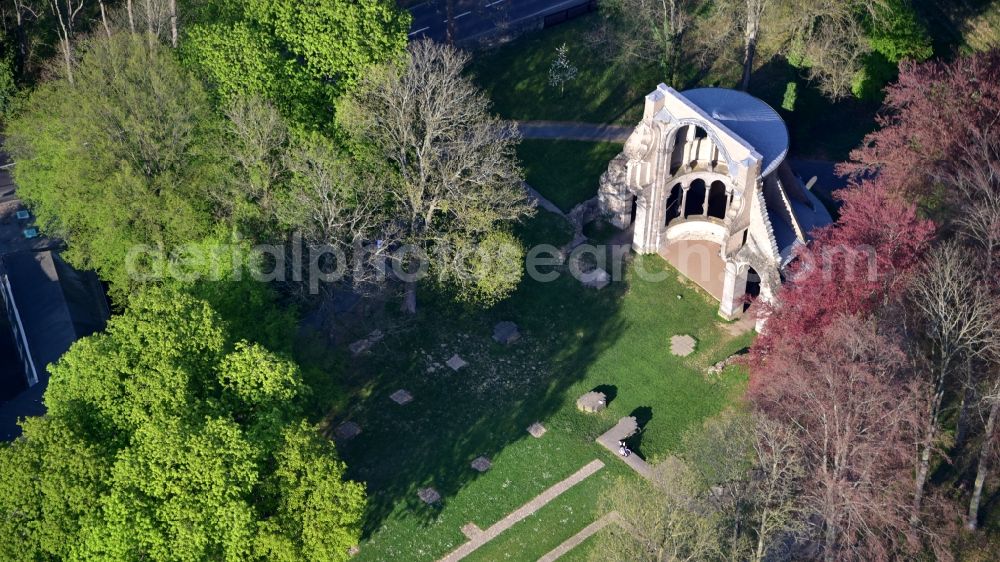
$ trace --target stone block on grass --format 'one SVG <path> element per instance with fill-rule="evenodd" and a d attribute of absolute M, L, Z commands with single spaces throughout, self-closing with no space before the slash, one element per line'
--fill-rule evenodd
<path fill-rule="evenodd" d="M 403 405 L 407 404 L 413 400 L 413 396 L 409 392 L 404 389 L 400 389 L 390 395 L 391 400 L 399 405 Z"/>
<path fill-rule="evenodd" d="M 431 487 L 426 487 L 418 490 L 418 497 L 425 503 L 429 505 L 437 503 L 442 499 L 438 491 Z"/>
<path fill-rule="evenodd" d="M 676 335 L 671 337 L 670 344 L 670 350 L 673 355 L 682 357 L 687 356 L 694 352 L 696 345 L 696 341 L 691 335 Z"/>
<path fill-rule="evenodd" d="M 547 431 L 545 427 L 539 422 L 535 422 L 528 427 L 528 431 L 533 437 L 537 438 L 541 438 Z"/>
<path fill-rule="evenodd" d="M 493 335 L 493 340 L 503 345 L 508 345 L 515 342 L 520 339 L 520 335 L 518 327 L 515 323 L 508 321 L 499 322 L 494 328 Z"/>
<path fill-rule="evenodd" d="M 352 439 L 361 433 L 361 428 L 356 422 L 348 421 L 339 425 L 335 430 L 335 435 L 337 440 L 344 441 Z"/>
<path fill-rule="evenodd" d="M 454 354 L 445 364 L 454 371 L 458 371 L 467 365 L 467 362 L 462 359 L 458 354 Z"/>
<path fill-rule="evenodd" d="M 585 272 L 580 274 L 579 279 L 582 284 L 586 287 L 599 290 L 605 288 L 610 282 L 610 275 L 604 270 L 600 268 L 593 269 L 595 270 Z"/>
<path fill-rule="evenodd" d="M 491 462 L 488 458 L 484 456 L 480 456 L 471 462 L 471 467 L 478 472 L 483 473 L 491 468 Z"/>
<path fill-rule="evenodd" d="M 596 413 L 605 409 L 607 405 L 606 395 L 604 393 L 595 391 L 590 391 L 581 396 L 576 403 L 578 410 L 589 413 Z"/>

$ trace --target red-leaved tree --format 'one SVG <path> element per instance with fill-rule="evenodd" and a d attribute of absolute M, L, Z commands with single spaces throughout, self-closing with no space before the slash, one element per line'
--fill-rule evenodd
<path fill-rule="evenodd" d="M 749 359 L 753 367 L 763 368 L 772 347 L 786 340 L 795 341 L 821 330 L 838 314 L 868 314 L 900 297 L 914 268 L 929 245 L 935 230 L 932 222 L 919 217 L 915 206 L 903 197 L 886 189 L 879 180 L 867 180 L 856 186 L 838 192 L 837 196 L 843 203 L 840 220 L 817 233 L 813 241 L 798 252 L 796 261 L 790 266 L 789 279 L 778 292 L 776 303 L 762 306 L 761 313 L 768 317 L 763 331 L 753 346 Z"/>
<path fill-rule="evenodd" d="M 954 62 L 901 63 L 898 82 L 888 87 L 883 113 L 878 119 L 880 128 L 867 136 L 862 146 L 852 152 L 850 162 L 841 165 L 839 170 L 857 176 L 875 173 L 890 190 L 906 192 L 911 195 L 939 195 L 935 199 L 950 199 L 956 188 L 961 191 L 966 184 L 982 184 L 996 188 L 1000 153 L 1000 49 L 958 58 Z"/>

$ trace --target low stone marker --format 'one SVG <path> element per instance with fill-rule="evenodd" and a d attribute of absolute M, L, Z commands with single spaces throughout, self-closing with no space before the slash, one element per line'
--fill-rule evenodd
<path fill-rule="evenodd" d="M 586 287 L 600 290 L 607 286 L 610 282 L 610 275 L 604 270 L 600 268 L 595 269 L 587 272 L 581 273 L 579 279 L 582 284 Z"/>
<path fill-rule="evenodd" d="M 535 422 L 528 427 L 528 431 L 533 437 L 537 438 L 541 438 L 547 431 L 545 427 L 539 422 Z"/>
<path fill-rule="evenodd" d="M 687 356 L 694 352 L 696 345 L 696 341 L 691 335 L 676 335 L 671 337 L 670 344 L 671 353 L 676 356 Z"/>
<path fill-rule="evenodd" d="M 399 405 L 403 405 L 407 404 L 413 400 L 413 396 L 409 392 L 404 389 L 400 389 L 389 396 L 391 400 Z"/>
<path fill-rule="evenodd" d="M 335 430 L 335 439 L 344 441 L 352 439 L 361 433 L 361 428 L 356 422 L 348 421 L 339 425 Z"/>
<path fill-rule="evenodd" d="M 349 345 L 349 351 L 351 352 L 352 356 L 356 357 L 369 350 L 372 344 L 370 343 L 368 339 L 362 339 L 354 342 Z"/>
<path fill-rule="evenodd" d="M 589 413 L 596 413 L 604 410 L 607 406 L 606 394 L 595 391 L 590 391 L 581 396 L 576 402 L 576 406 L 578 410 Z"/>
<path fill-rule="evenodd" d="M 369 334 L 366 338 L 353 342 L 349 347 L 352 356 L 357 356 L 369 350 L 374 345 L 383 339 L 384 335 L 381 330 L 376 329 Z"/>
<path fill-rule="evenodd" d="M 518 327 L 515 323 L 508 321 L 499 322 L 494 328 L 493 335 L 493 340 L 503 345 L 508 345 L 520 339 L 520 335 Z"/>
<path fill-rule="evenodd" d="M 456 372 L 467 365 L 467 362 L 462 359 L 458 354 L 454 354 L 446 363 L 446 365 Z"/>
<path fill-rule="evenodd" d="M 491 462 L 488 458 L 484 456 L 480 456 L 475 459 L 471 462 L 471 468 L 481 473 L 485 472 L 491 468 Z"/>
<path fill-rule="evenodd" d="M 440 501 L 441 497 L 439 493 L 435 489 L 431 487 L 426 487 L 418 490 L 418 497 L 425 503 L 429 505 L 435 504 Z"/>

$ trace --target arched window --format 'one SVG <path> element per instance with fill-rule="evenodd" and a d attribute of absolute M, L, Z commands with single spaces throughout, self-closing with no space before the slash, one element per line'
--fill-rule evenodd
<path fill-rule="evenodd" d="M 708 204 L 708 215 L 720 219 L 724 219 L 727 209 L 728 197 L 725 184 L 719 180 L 711 182 Z"/>
<path fill-rule="evenodd" d="M 670 175 L 674 176 L 683 164 L 685 148 L 687 138 L 690 125 L 685 125 L 678 128 L 674 136 L 674 142 L 671 157 L 671 162 Z"/>
<path fill-rule="evenodd" d="M 695 215 L 700 215 L 704 214 L 704 203 L 706 191 L 706 185 L 704 180 L 700 179 L 696 179 L 691 184 L 687 194 L 685 210 L 685 216 L 688 217 Z"/>
<path fill-rule="evenodd" d="M 666 201 L 665 221 L 665 225 L 671 223 L 669 222 L 678 217 L 680 213 L 680 204 L 682 192 L 681 184 L 677 182 L 671 189 L 669 196 Z"/>

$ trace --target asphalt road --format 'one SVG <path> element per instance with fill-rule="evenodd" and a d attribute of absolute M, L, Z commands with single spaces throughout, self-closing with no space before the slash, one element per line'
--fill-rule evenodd
<path fill-rule="evenodd" d="M 477 36 L 501 27 L 511 26 L 535 17 L 547 15 L 579 5 L 588 3 L 588 0 L 453 0 L 453 10 L 454 40 L 459 41 Z M 411 40 L 426 37 L 439 41 L 447 40 L 447 0 L 428 0 L 409 9 L 413 17 L 410 35 Z"/>

